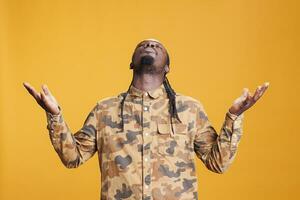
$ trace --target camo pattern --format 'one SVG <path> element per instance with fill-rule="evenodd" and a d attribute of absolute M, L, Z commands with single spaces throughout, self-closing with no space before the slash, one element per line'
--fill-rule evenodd
<path fill-rule="evenodd" d="M 176 104 L 180 121 L 173 119 L 171 124 L 170 119 L 167 94 L 162 83 L 157 89 L 145 93 L 131 85 L 124 104 L 123 119 L 124 125 L 123 130 L 120 115 L 120 102 L 124 97 L 124 93 L 98 101 L 87 117 L 81 129 L 72 134 L 62 115 L 62 111 L 57 116 L 46 112 L 48 126 L 51 142 L 64 165 L 68 168 L 76 168 L 85 162 L 97 152 L 101 174 L 101 200 L 108 200 L 193 200 L 198 199 L 195 154 L 210 171 L 221 174 L 225 172 L 234 160 L 242 133 L 242 124 L 243 114 L 237 116 L 227 112 L 224 122 L 219 134 L 213 128 L 201 103 L 193 98 L 176 93 Z"/>

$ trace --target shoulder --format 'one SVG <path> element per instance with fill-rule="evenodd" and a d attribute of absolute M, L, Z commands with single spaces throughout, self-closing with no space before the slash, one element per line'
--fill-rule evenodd
<path fill-rule="evenodd" d="M 101 110 L 110 108 L 114 107 L 118 107 L 123 98 L 124 98 L 125 92 L 118 94 L 113 96 L 105 97 L 97 101 L 96 107 Z"/>
<path fill-rule="evenodd" d="M 203 108 L 203 105 L 201 101 L 190 96 L 184 95 L 180 93 L 176 93 L 176 101 L 178 105 L 185 105 L 190 107 Z"/>
<path fill-rule="evenodd" d="M 192 113 L 196 115 L 196 119 L 199 118 L 208 120 L 207 115 L 203 105 L 201 101 L 189 96 L 183 95 L 179 93 L 176 93 L 176 101 L 178 112 L 188 110 L 190 115 Z"/>

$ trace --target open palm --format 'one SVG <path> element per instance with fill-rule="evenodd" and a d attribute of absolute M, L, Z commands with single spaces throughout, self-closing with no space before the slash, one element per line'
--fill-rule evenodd
<path fill-rule="evenodd" d="M 262 86 L 258 86 L 253 96 L 251 96 L 251 93 L 250 93 L 248 88 L 244 88 L 243 90 L 243 94 L 234 101 L 232 106 L 229 110 L 230 113 L 237 115 L 239 115 L 252 106 L 256 103 L 258 99 L 262 96 L 269 86 L 269 82 L 265 82 Z"/>
<path fill-rule="evenodd" d="M 52 114 L 59 114 L 60 112 L 60 108 L 57 101 L 51 93 L 47 86 L 44 84 L 42 85 L 42 89 L 40 93 L 37 92 L 29 83 L 25 82 L 23 84 L 24 86 L 27 90 L 34 98 L 41 107 L 46 111 L 51 113 Z"/>

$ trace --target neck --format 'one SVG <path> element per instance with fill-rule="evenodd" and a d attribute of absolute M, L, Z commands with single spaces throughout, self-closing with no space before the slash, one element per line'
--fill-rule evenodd
<path fill-rule="evenodd" d="M 133 86 L 140 90 L 145 91 L 149 91 L 154 89 L 158 87 L 163 83 L 164 77 L 163 75 L 145 74 L 138 74 L 134 73 L 133 76 Z"/>

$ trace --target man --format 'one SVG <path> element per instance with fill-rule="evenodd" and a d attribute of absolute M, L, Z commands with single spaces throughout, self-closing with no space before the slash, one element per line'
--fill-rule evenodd
<path fill-rule="evenodd" d="M 258 87 L 253 95 L 245 88 L 243 94 L 235 100 L 233 104 L 226 113 L 224 123 L 219 134 L 213 128 L 201 103 L 193 98 L 176 93 L 169 84 L 166 75 L 169 71 L 170 60 L 166 49 L 159 41 L 152 39 L 147 39 L 138 44 L 133 54 L 130 67 L 133 71 L 133 78 L 127 92 L 98 101 L 87 117 L 82 128 L 74 134 L 71 133 L 64 119 L 58 103 L 46 85 L 42 85 L 42 91 L 38 93 L 26 82 L 24 86 L 46 112 L 49 133 L 51 141 L 63 164 L 68 168 L 75 168 L 81 165 L 98 152 L 99 163 L 101 172 L 101 199 L 168 200 L 192 200 L 197 199 L 197 179 L 194 158 L 195 154 L 205 165 L 210 170 L 217 173 L 224 173 L 234 160 L 242 133 L 242 126 L 243 112 L 252 106 L 263 94 L 268 87 L 268 83 Z"/>

